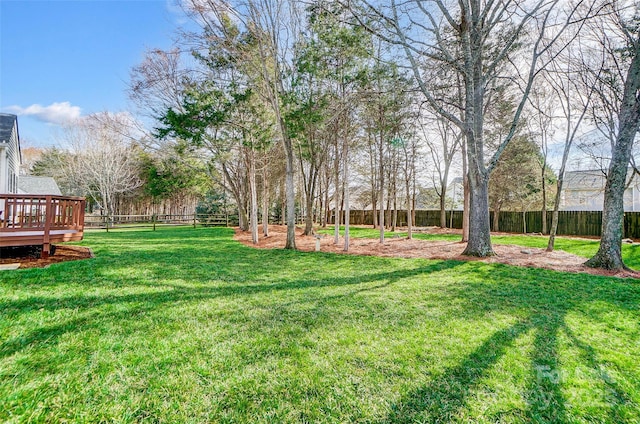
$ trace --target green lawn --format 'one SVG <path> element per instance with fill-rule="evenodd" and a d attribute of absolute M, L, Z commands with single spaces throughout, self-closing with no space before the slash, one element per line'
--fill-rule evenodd
<path fill-rule="evenodd" d="M 47 269 L 4 271 L 0 274 L 0 422 L 297 423 L 567 422 L 640 423 L 640 284 L 635 281 L 472 262 L 414 260 L 249 249 L 232 240 L 232 229 L 170 228 L 88 233 L 84 244 L 95 249 L 96 259 L 54 265 Z"/>

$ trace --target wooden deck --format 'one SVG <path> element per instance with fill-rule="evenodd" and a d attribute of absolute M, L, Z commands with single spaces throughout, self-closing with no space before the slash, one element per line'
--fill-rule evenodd
<path fill-rule="evenodd" d="M 42 257 L 49 257 L 52 243 L 83 240 L 84 222 L 85 199 L 81 197 L 72 197 L 48 195 L 34 195 L 0 194 L 0 247 L 42 245 Z"/>

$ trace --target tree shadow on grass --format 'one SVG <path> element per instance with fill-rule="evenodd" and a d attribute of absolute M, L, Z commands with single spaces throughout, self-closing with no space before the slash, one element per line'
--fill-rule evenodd
<path fill-rule="evenodd" d="M 356 296 L 368 291 L 379 290 L 400 280 L 420 275 L 436 275 L 440 271 L 456 268 L 459 283 L 443 288 L 443 301 L 451 300 L 460 301 L 448 309 L 454 314 L 477 320 L 485 319 L 493 312 L 521 317 L 516 323 L 491 335 L 457 365 L 446 369 L 431 382 L 408 393 L 392 406 L 391 413 L 381 422 L 443 422 L 456 420 L 485 376 L 514 345 L 517 339 L 530 331 L 534 331 L 529 383 L 524 394 L 528 407 L 523 413 L 530 422 L 562 422 L 567 420 L 567 400 L 563 398 L 561 381 L 554 377 L 558 370 L 558 334 L 563 331 L 580 351 L 585 362 L 595 369 L 599 364 L 595 350 L 572 334 L 563 320 L 568 311 L 580 308 L 581 302 L 605 301 L 619 307 L 631 309 L 640 301 L 639 289 L 632 289 L 623 281 L 543 271 L 534 271 L 505 266 L 449 261 L 433 262 L 420 261 L 420 266 L 388 272 L 367 272 L 365 267 L 372 259 L 380 269 L 386 259 L 349 257 L 339 255 L 276 251 L 257 251 L 223 239 L 218 246 L 207 251 L 189 246 L 174 246 L 154 256 L 154 263 L 144 265 L 149 273 L 160 280 L 192 278 L 191 285 L 149 283 L 149 277 L 133 278 L 122 283 L 126 287 L 152 286 L 164 290 L 147 293 L 96 296 L 34 297 L 22 300 L 6 300 L 0 304 L 2 317 L 12 318 L 41 309 L 49 311 L 72 309 L 78 318 L 37 328 L 15 338 L 3 341 L 0 347 L 0 357 L 7 357 L 28 348 L 48 348 L 66 334 L 92 330 L 105 331 L 107 324 L 134 322 L 142 315 L 184 302 L 191 302 L 230 297 L 250 300 L 254 295 L 288 293 L 309 289 L 308 296 L 296 296 L 291 302 L 274 302 L 273 314 L 261 316 L 267 322 L 252 321 L 256 333 L 286 316 L 284 324 L 289 324 L 301 317 L 293 311 L 289 316 L 280 312 L 302 302 L 314 302 L 317 308 L 303 311 L 306 326 L 331 325 L 334 310 L 322 304 Z M 100 274 L 109 270 L 117 271 L 117 267 L 134 267 L 148 256 L 151 252 L 131 250 L 91 263 L 93 275 L 104 279 L 106 284 L 116 287 L 110 279 Z M 269 272 L 288 266 L 298 266 L 301 258 L 311 261 L 312 266 L 303 277 L 274 276 L 272 281 L 246 282 L 246 275 L 264 274 L 269 278 Z M 345 278 L 334 272 L 329 277 L 317 278 L 312 274 L 322 270 L 323 260 L 338 267 L 363 266 L 364 273 Z M 200 266 L 194 271 L 192 263 L 175 263 L 175 255 L 187 256 Z M 325 287 L 348 288 L 342 292 L 325 294 L 312 289 Z M 618 386 L 612 386 L 621 402 L 629 398 Z M 618 409 L 610 408 L 612 422 L 622 415 Z M 241 254 L 241 260 L 231 263 L 224 260 Z M 44 366 L 47 355 L 41 355 Z M 141 331 L 135 326 L 128 331 Z"/>
<path fill-rule="evenodd" d="M 552 311 L 548 314 L 538 314 L 533 317 L 536 332 L 533 344 L 533 350 L 531 354 L 531 365 L 530 370 L 532 378 L 529 379 L 529 384 L 525 394 L 529 407 L 527 413 L 528 418 L 534 422 L 566 423 L 566 407 L 561 385 L 562 381 L 559 377 L 558 337 L 560 329 L 565 327 L 564 318 L 567 311 L 563 310 L 558 312 Z"/>
<path fill-rule="evenodd" d="M 605 301 L 636 313 L 635 303 L 640 301 L 640 291 L 622 280 L 590 279 L 545 270 L 537 272 L 543 281 L 527 281 L 526 270 L 500 265 L 495 268 L 464 266 L 465 275 L 476 274 L 481 282 L 463 282 L 453 289 L 453 296 L 464 300 L 468 308 L 466 316 L 477 314 L 478 318 L 490 312 L 511 313 L 524 310 L 529 315 L 507 328 L 493 333 L 456 366 L 446 369 L 429 384 L 417 388 L 402 396 L 400 400 L 391 405 L 391 411 L 380 423 L 428 423 L 465 421 L 463 411 L 470 397 L 474 395 L 483 379 L 515 343 L 516 339 L 530 331 L 534 332 L 533 347 L 530 357 L 531 364 L 528 385 L 522 394 L 528 408 L 524 411 L 513 411 L 528 422 L 545 423 L 562 423 L 571 421 L 568 416 L 567 405 L 573 399 L 565 399 L 563 392 L 563 381 L 558 349 L 558 337 L 562 332 L 578 350 L 587 367 L 596 370 L 602 368 L 594 348 L 579 340 L 565 321 L 566 314 L 572 310 L 579 310 L 582 303 L 593 301 Z M 630 402 L 628 395 L 605 374 L 600 373 L 597 377 L 615 397 L 608 406 L 610 422 L 624 422 L 619 405 Z M 500 411 L 496 417 L 482 417 L 488 421 L 501 421 Z M 496 275 L 495 269 L 508 271 L 510 275 Z M 493 282 L 497 277 L 501 281 L 500 286 Z"/>
<path fill-rule="evenodd" d="M 131 320 L 146 312 L 159 311 L 167 305 L 174 306 L 179 303 L 201 301 L 226 297 L 245 298 L 264 293 L 285 292 L 317 288 L 363 286 L 339 295 L 311 297 L 300 301 L 282 304 L 279 308 L 285 308 L 295 303 L 334 300 L 342 298 L 351 298 L 359 293 L 383 288 L 405 278 L 438 272 L 458 266 L 462 262 L 450 261 L 439 261 L 415 268 L 397 271 L 366 274 L 348 278 L 332 278 L 313 280 L 282 281 L 270 284 L 223 284 L 212 287 L 208 286 L 190 287 L 166 284 L 158 286 L 168 289 L 158 292 L 129 294 L 125 295 L 51 297 L 33 297 L 21 300 L 11 300 L 0 302 L 0 310 L 6 318 L 16 317 L 34 310 L 54 311 L 68 309 L 84 315 L 78 318 L 54 325 L 41 327 L 15 338 L 0 343 L 0 358 L 4 358 L 29 347 L 36 347 L 55 343 L 59 337 L 67 333 L 99 328 L 105 323 L 111 323 L 120 320 Z M 126 310 L 112 311 L 102 309 L 115 305 L 131 305 Z M 372 286 L 370 284 L 382 281 L 385 283 Z"/>
<path fill-rule="evenodd" d="M 487 370 L 499 360 L 519 336 L 531 328 L 531 324 L 526 321 L 520 321 L 505 329 L 494 333 L 455 367 L 447 369 L 429 385 L 417 389 L 406 395 L 398 402 L 391 407 L 391 414 L 381 422 L 405 424 L 423 422 L 448 422 L 455 421 L 459 410 L 464 406 L 467 398 L 477 385 Z"/>
<path fill-rule="evenodd" d="M 566 325 L 563 329 L 573 345 L 577 347 L 580 351 L 580 355 L 586 365 L 586 368 L 592 370 L 590 375 L 595 375 L 600 379 L 602 388 L 599 406 L 608 410 L 608 422 L 617 423 L 621 423 L 627 421 L 621 410 L 621 405 L 629 404 L 633 401 L 629 397 L 616 381 L 614 377 L 608 374 L 601 361 L 598 360 L 595 349 L 578 338 L 578 336 Z M 573 401 L 580 401 L 580 396 L 577 396 Z"/>

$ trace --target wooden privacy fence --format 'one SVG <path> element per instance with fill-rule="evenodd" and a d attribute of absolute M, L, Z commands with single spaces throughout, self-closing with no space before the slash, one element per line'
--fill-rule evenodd
<path fill-rule="evenodd" d="M 591 236 L 597 237 L 601 236 L 602 211 L 560 211 L 559 215 L 557 235 L 564 235 Z M 524 233 L 526 224 L 526 233 L 542 233 L 542 211 L 518 212 L 507 212 L 501 211 L 499 217 L 499 231 L 513 233 Z M 625 212 L 623 225 L 624 237 L 636 239 L 640 238 L 640 212 Z M 440 226 L 440 210 L 415 210 L 415 226 L 421 227 Z M 350 210 L 350 223 L 354 225 L 373 225 L 373 210 Z M 447 227 L 462 229 L 462 211 L 454 211 L 446 211 L 446 217 Z M 406 226 L 406 210 L 398 210 L 397 226 Z M 552 212 L 547 211 L 547 228 L 551 228 Z M 493 212 L 491 212 L 491 224 L 493 224 Z M 384 218 L 389 222 L 389 213 Z M 330 222 L 334 222 L 333 216 Z"/>
<path fill-rule="evenodd" d="M 415 210 L 415 220 L 414 225 L 419 227 L 436 226 L 440 225 L 440 210 Z M 357 225 L 373 225 L 373 210 L 350 210 L 350 224 Z M 447 227 L 452 222 L 452 228 L 462 228 L 462 211 L 453 211 L 453 222 L 451 219 L 451 211 L 446 211 L 446 217 Z M 406 210 L 398 210 L 397 226 L 407 226 Z M 385 213 L 385 222 L 390 223 L 392 214 Z M 333 214 L 330 219 L 331 224 L 335 222 Z M 340 222 L 344 223 L 344 211 Z M 380 211 L 376 211 L 377 216 Z"/>
<path fill-rule="evenodd" d="M 602 211 L 560 211 L 558 218 L 558 226 L 557 235 L 594 236 L 599 237 L 601 235 L 602 215 Z M 504 232 L 521 233 L 525 232 L 525 227 L 527 233 L 542 233 L 542 211 L 531 211 L 524 214 L 521 212 L 500 212 L 498 230 Z M 547 229 L 551 229 L 552 217 L 552 212 L 547 212 Z M 630 235 L 624 237 L 640 238 L 640 230 L 635 236 Z"/>
<path fill-rule="evenodd" d="M 157 214 L 155 215 L 134 215 L 96 216 L 87 215 L 85 219 L 85 227 L 107 229 L 116 227 L 120 228 L 135 227 L 154 227 L 164 225 L 183 225 L 238 226 L 238 216 L 230 214 L 195 214 L 181 215 Z M 600 237 L 602 215 L 601 211 L 559 211 L 558 235 L 571 235 Z M 526 233 L 542 233 L 542 211 L 520 212 L 503 212 L 499 215 L 499 231 L 514 233 L 524 233 L 526 221 Z M 626 212 L 624 218 L 624 238 L 640 239 L 640 212 Z M 440 210 L 415 210 L 415 226 L 419 227 L 440 226 Z M 373 225 L 373 210 L 350 210 L 350 224 L 355 225 Z M 446 210 L 446 219 L 447 227 L 454 228 L 462 228 L 462 211 L 457 210 L 452 212 Z M 406 226 L 406 211 L 398 210 L 397 226 Z M 547 212 L 547 228 L 551 228 L 552 212 Z M 281 223 L 281 218 L 274 216 L 270 218 L 270 223 Z M 303 217 L 297 217 L 296 222 L 301 225 L 304 221 Z M 386 214 L 385 221 L 390 222 L 390 214 Z M 491 222 L 493 225 L 493 212 L 491 212 Z M 332 215 L 330 222 L 334 222 Z"/>

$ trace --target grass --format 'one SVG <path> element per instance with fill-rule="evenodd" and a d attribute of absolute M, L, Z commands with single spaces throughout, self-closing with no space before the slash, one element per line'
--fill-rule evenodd
<path fill-rule="evenodd" d="M 335 255 L 327 253 L 254 250 L 234 242 L 229 229 L 162 228 L 155 232 L 139 230 L 88 233 L 84 243 L 94 249 L 96 259 L 52 265 L 49 269 L 6 271 L 0 274 L 0 422 L 237 423 L 346 423 L 482 422 L 543 423 L 640 422 L 640 285 L 635 281 L 472 262 L 436 261 Z"/>
<path fill-rule="evenodd" d="M 587 258 L 592 257 L 597 252 L 600 240 L 581 238 L 557 237 L 555 243 L 555 249 L 564 251 Z M 514 234 L 512 235 L 496 235 L 492 236 L 492 242 L 496 244 L 513 245 L 534 248 L 547 248 L 548 236 L 536 235 L 522 235 Z M 622 249 L 623 257 L 625 264 L 633 269 L 640 269 L 640 244 L 623 244 Z M 461 236 L 454 234 L 436 234 L 414 233 L 412 238 L 424 240 L 436 240 L 459 241 Z M 379 229 L 359 227 L 350 227 L 350 233 L 351 237 L 362 238 L 379 238 Z M 407 237 L 407 232 L 396 232 L 386 231 L 385 237 Z M 318 231 L 325 234 L 333 234 L 333 227 L 323 230 Z M 341 234 L 345 227 L 341 227 Z"/>

